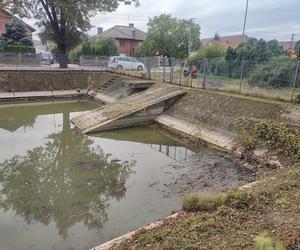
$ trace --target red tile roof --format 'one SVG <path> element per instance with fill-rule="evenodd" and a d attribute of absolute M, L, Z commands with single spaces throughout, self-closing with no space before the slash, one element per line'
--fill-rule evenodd
<path fill-rule="evenodd" d="M 225 48 L 231 47 L 234 48 L 238 47 L 239 44 L 242 43 L 243 39 L 243 36 L 241 35 L 236 35 L 232 36 L 226 36 L 220 37 L 220 40 L 216 40 L 213 38 L 206 38 L 201 40 L 202 44 L 204 47 L 208 45 L 209 44 L 217 44 Z M 244 40 L 245 42 L 248 41 L 249 37 L 247 36 L 245 36 Z"/>

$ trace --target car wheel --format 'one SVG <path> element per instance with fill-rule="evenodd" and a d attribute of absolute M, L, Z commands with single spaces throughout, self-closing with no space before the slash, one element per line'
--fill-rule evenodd
<path fill-rule="evenodd" d="M 137 69 L 138 71 L 142 71 L 143 70 L 143 66 L 139 65 Z"/>
<path fill-rule="evenodd" d="M 118 65 L 117 68 L 118 70 L 122 70 L 123 68 L 123 66 L 122 65 Z"/>

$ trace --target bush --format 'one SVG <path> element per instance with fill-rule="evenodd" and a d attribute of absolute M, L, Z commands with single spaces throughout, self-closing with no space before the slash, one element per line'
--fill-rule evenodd
<path fill-rule="evenodd" d="M 118 49 L 117 47 L 114 39 L 110 37 L 97 37 L 99 38 L 95 38 L 90 41 L 78 46 L 70 51 L 69 56 L 71 60 L 79 61 L 79 58 L 81 55 L 86 56 L 108 56 L 117 55 L 118 53 Z"/>
<path fill-rule="evenodd" d="M 254 239 L 255 243 L 255 250 L 285 250 L 285 248 L 278 242 L 277 241 L 274 245 L 272 238 L 266 233 L 262 233 Z"/>
<path fill-rule="evenodd" d="M 263 87 L 291 87 L 291 83 L 293 82 L 294 77 L 296 68 L 295 67 L 295 63 L 292 62 L 291 58 L 283 56 L 284 57 L 279 57 L 270 61 L 269 61 L 255 65 L 250 72 L 248 77 L 248 81 L 249 85 Z"/>
<path fill-rule="evenodd" d="M 36 53 L 36 52 L 35 48 L 31 46 L 17 45 L 1 45 L 0 48 L 0 52 L 4 52 L 21 53 Z"/>
<path fill-rule="evenodd" d="M 231 190 L 226 193 L 224 204 L 227 206 L 229 206 L 237 209 L 241 209 L 248 208 L 251 204 L 253 200 L 253 196 L 249 193 L 241 190 L 235 189 L 233 190 Z"/>
<path fill-rule="evenodd" d="M 196 194 L 192 194 L 185 197 L 183 202 L 182 209 L 188 212 L 205 211 L 213 211 L 224 204 L 224 195 L 220 194 L 221 195 L 209 196 L 201 196 Z"/>
<path fill-rule="evenodd" d="M 270 149 L 279 150 L 285 155 L 291 158 L 293 161 L 298 162 L 300 159 L 300 135 L 297 133 L 289 129 L 284 123 L 273 120 L 241 120 L 243 119 L 237 121 L 237 125 L 239 129 L 240 133 L 240 138 L 245 145 L 249 146 L 249 143 L 253 149 L 259 142 L 269 147 Z"/>
<path fill-rule="evenodd" d="M 196 56 L 192 58 L 194 59 L 192 60 L 198 61 L 196 60 L 201 60 L 215 58 L 224 57 L 226 52 L 226 49 L 217 44 L 211 44 L 209 45 L 208 45 L 199 49 Z"/>

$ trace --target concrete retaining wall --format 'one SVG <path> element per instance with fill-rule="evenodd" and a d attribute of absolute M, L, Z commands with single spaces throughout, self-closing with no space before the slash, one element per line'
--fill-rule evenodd
<path fill-rule="evenodd" d="M 97 71 L 99 72 L 77 71 L 12 71 L 0 71 L 0 92 L 8 92 L 13 91 L 17 92 L 24 91 L 48 91 L 49 89 L 58 90 L 67 90 L 76 88 L 85 89 L 94 81 L 97 88 L 101 87 L 107 82 L 116 76 L 116 75 L 112 73 Z"/>
<path fill-rule="evenodd" d="M 237 133 L 237 129 L 235 125 L 235 121 L 240 118 L 265 119 L 272 119 L 281 120 L 291 125 L 300 127 L 300 105 L 257 98 L 238 96 L 238 95 L 190 89 L 188 93 L 184 96 L 174 105 L 163 114 L 189 122 L 205 129 L 217 131 L 218 132 L 231 137 Z"/>

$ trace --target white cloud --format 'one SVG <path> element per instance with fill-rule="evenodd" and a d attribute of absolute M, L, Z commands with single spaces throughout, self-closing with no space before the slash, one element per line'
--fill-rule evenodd
<path fill-rule="evenodd" d="M 96 34 L 96 27 L 102 27 L 106 29 L 118 24 L 127 26 L 129 22 L 133 22 L 139 28 L 145 31 L 147 30 L 147 23 L 149 18 L 161 14 L 171 14 L 178 18 L 197 18 L 193 20 L 201 25 L 201 38 L 206 37 L 213 36 L 216 31 L 222 35 L 239 34 L 242 32 L 243 22 L 246 0 L 196 0 L 192 1 L 182 0 L 140 0 L 141 6 L 137 8 L 132 5 L 130 6 L 121 4 L 116 12 L 105 14 L 99 14 L 91 20 L 93 27 L 89 34 Z M 246 31 L 248 35 L 260 37 L 268 39 L 275 38 L 281 40 L 289 40 L 292 33 L 296 33 L 296 38 L 300 40 L 299 14 L 300 4 L 300 0 L 249 0 L 249 10 Z M 33 24 L 32 19 L 28 23 Z"/>

